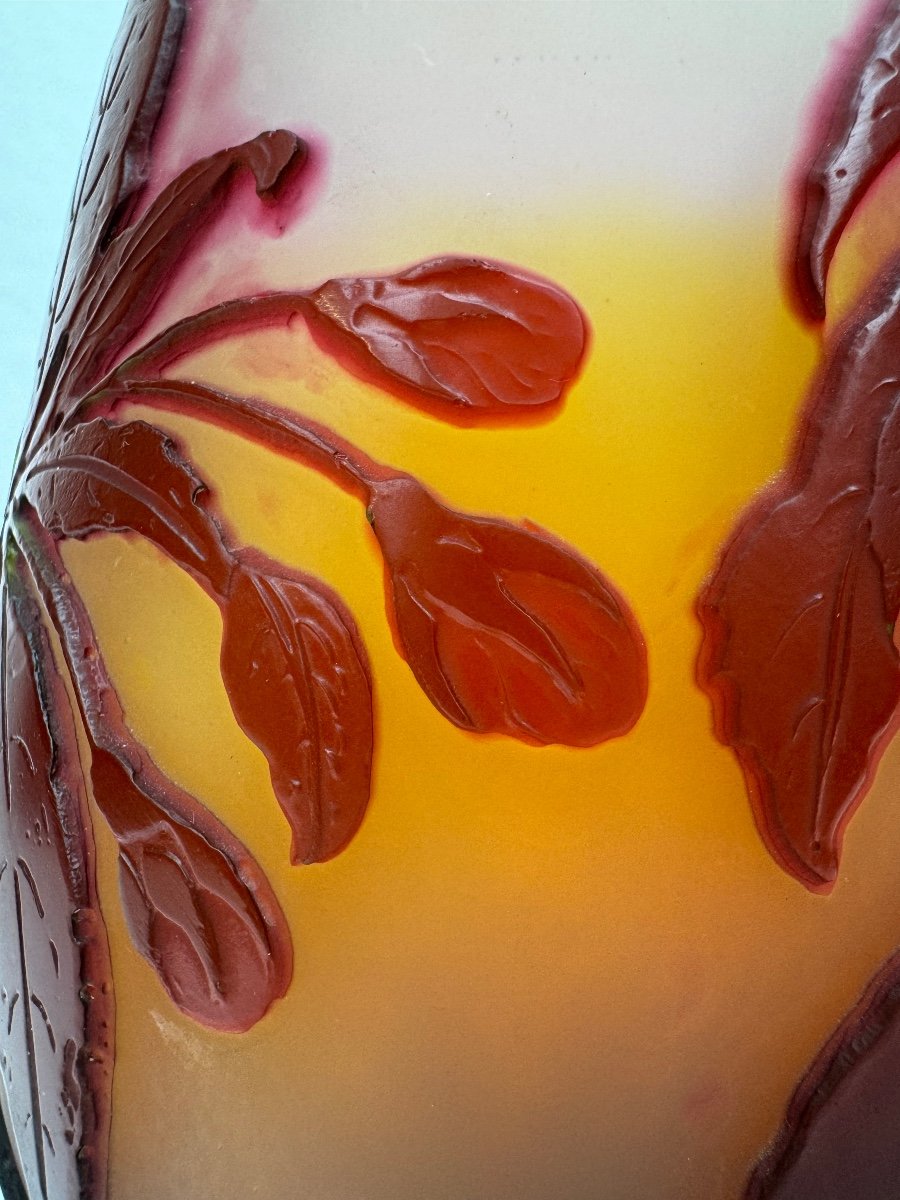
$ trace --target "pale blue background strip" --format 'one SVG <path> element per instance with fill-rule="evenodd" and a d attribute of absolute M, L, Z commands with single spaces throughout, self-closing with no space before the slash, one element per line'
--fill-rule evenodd
<path fill-rule="evenodd" d="M 107 58 L 124 8 L 124 0 L 0 0 L 0 45 L 2 52 L 0 107 L 0 363 L 0 489 L 5 499 L 14 453 L 32 391 L 46 313 L 80 157 Z"/>

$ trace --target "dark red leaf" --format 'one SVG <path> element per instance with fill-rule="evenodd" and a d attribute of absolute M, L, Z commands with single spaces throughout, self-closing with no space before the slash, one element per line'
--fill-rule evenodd
<path fill-rule="evenodd" d="M 578 371 L 586 347 L 586 324 L 573 298 L 555 285 L 494 263 L 473 259 L 447 257 L 422 263 L 392 276 L 330 280 L 309 296 L 311 326 L 325 348 L 347 359 L 348 369 L 412 402 L 429 404 L 444 416 L 452 409 L 472 409 L 485 416 L 512 415 L 524 408 L 537 408 L 558 402 Z"/>
<path fill-rule="evenodd" d="M 898 388 L 896 372 L 900 327 L 900 288 L 895 276 L 873 294 L 871 305 L 833 348 L 809 400 L 803 430 L 784 475 L 747 510 L 697 604 L 705 632 L 698 677 L 713 699 L 718 737 L 735 749 L 746 776 L 758 826 L 771 853 L 785 869 L 813 889 L 827 890 L 835 879 L 843 830 L 873 774 L 879 753 L 892 730 L 900 692 L 900 674 L 892 633 L 897 614 L 900 544 L 895 537 L 900 460 L 896 453 Z"/>
<path fill-rule="evenodd" d="M 259 197 L 272 202 L 293 180 L 306 161 L 307 149 L 299 137 L 285 130 L 275 130 L 196 162 L 173 181 L 135 224 L 126 228 L 110 242 L 85 285 L 69 331 L 71 351 L 66 368 L 64 391 L 69 395 L 82 395 L 110 369 L 126 344 L 139 332 L 187 251 L 188 244 L 212 218 L 225 201 L 229 186 L 240 171 L 251 172 Z"/>
<path fill-rule="evenodd" d="M 644 641 L 625 603 L 603 576 L 566 546 L 546 534 L 503 521 L 458 513 L 444 506 L 416 480 L 401 475 L 377 486 L 369 515 L 384 555 L 390 584 L 392 614 L 398 646 L 430 700 L 456 726 L 481 733 L 501 733 L 534 743 L 591 746 L 627 732 L 637 721 L 646 699 L 647 673 Z"/>
<path fill-rule="evenodd" d="M 351 617 L 337 597 L 320 582 L 247 551 L 236 554 L 227 548 L 210 510 L 208 492 L 171 440 L 154 427 L 139 421 L 119 426 L 100 419 L 71 428 L 51 439 L 28 474 L 25 495 L 53 536 L 84 537 L 96 531 L 138 532 L 192 573 L 217 601 L 223 614 L 222 672 L 232 705 L 240 724 L 268 758 L 277 797 L 293 831 L 293 862 L 328 860 L 346 846 L 362 820 L 369 798 L 373 737 L 371 684 L 364 650 Z"/>
<path fill-rule="evenodd" d="M 203 834 L 177 814 L 199 810 L 198 802 L 159 776 L 146 759 L 136 768 L 96 746 L 93 751 L 92 776 L 95 797 L 118 842 L 122 900 L 135 946 L 154 968 L 168 994 L 181 1011 L 205 1026 L 227 1032 L 242 1032 L 252 1027 L 285 992 L 291 977 L 290 936 L 279 909 L 259 869 L 225 829 L 211 830 L 214 818 L 204 813 Z"/>
<path fill-rule="evenodd" d="M 72 397 L 82 398 L 112 367 L 129 341 L 140 331 L 195 236 L 210 221 L 225 200 L 232 181 L 241 171 L 249 171 L 254 178 L 258 195 L 265 201 L 274 201 L 293 181 L 306 159 L 306 144 L 286 130 L 275 130 L 197 162 L 175 179 L 135 224 L 126 227 L 108 242 L 96 247 L 91 269 L 79 276 L 80 292 L 67 313 L 67 325 L 59 340 L 58 361 L 54 369 L 55 397 L 41 401 L 45 426 L 53 414 L 63 418 Z"/>
<path fill-rule="evenodd" d="M 35 602 L 20 578 L 21 568 L 10 555 L 2 613 L 2 740 L 4 769 L 0 786 L 0 973 L 2 1077 L 8 1121 L 29 1196 L 50 1198 L 76 1196 L 89 1200 L 105 1198 L 115 1029 L 111 969 L 105 928 L 98 906 L 91 824 L 70 703 Z"/>
<path fill-rule="evenodd" d="M 896 1136 L 900 1106 L 900 954 L 887 961 L 816 1058 L 791 1099 L 781 1129 L 752 1172 L 743 1200 L 863 1200 L 896 1200 L 900 1178 L 900 1139 Z"/>
<path fill-rule="evenodd" d="M 878 436 L 878 446 L 874 466 L 874 483 L 869 515 L 872 545 L 881 566 L 886 612 L 895 620 L 900 607 L 900 406 L 895 399 L 889 406 Z"/>
<path fill-rule="evenodd" d="M 175 1003 L 191 1017 L 217 1030 L 240 1032 L 250 1028 L 285 991 L 293 973 L 290 934 L 283 913 L 264 875 L 242 844 L 192 796 L 177 787 L 157 767 L 131 734 L 104 664 L 84 605 L 69 583 L 51 538 L 31 518 L 18 520 L 18 534 L 61 641 L 91 747 L 93 796 L 119 844 L 123 901 L 137 947 L 151 963 Z"/>
<path fill-rule="evenodd" d="M 56 536 L 82 538 L 96 532 L 135 532 L 145 537 L 220 597 L 226 591 L 230 560 L 208 506 L 208 490 L 179 453 L 173 441 L 156 428 L 142 421 L 119 425 L 100 419 L 63 431 L 48 442 L 26 478 L 25 495 L 37 511 L 44 526 Z"/>
<path fill-rule="evenodd" d="M 73 340 L 74 315 L 106 244 L 128 217 L 147 180 L 150 144 L 166 95 L 168 82 L 179 52 L 186 8 L 183 0 L 130 0 L 110 59 L 73 196 L 67 240 L 60 262 L 50 310 L 46 343 L 42 355 L 35 407 L 22 451 L 26 460 L 42 439 L 57 409 L 55 402 Z"/>
<path fill-rule="evenodd" d="M 352 617 L 334 593 L 318 580 L 275 563 L 256 551 L 237 555 L 227 602 L 223 606 L 222 674 L 237 720 L 269 761 L 273 788 L 292 829 L 292 861 L 309 863 L 329 859 L 342 850 L 356 833 L 368 805 L 373 747 L 372 689 L 367 658 Z"/>
<path fill-rule="evenodd" d="M 810 315 L 820 320 L 825 314 L 825 296 L 827 273 L 840 237 L 854 211 L 873 180 L 900 149 L 900 2 L 888 0 L 862 41 L 856 54 L 846 62 L 821 143 L 803 182 L 795 263 L 796 281 L 801 300 Z"/>

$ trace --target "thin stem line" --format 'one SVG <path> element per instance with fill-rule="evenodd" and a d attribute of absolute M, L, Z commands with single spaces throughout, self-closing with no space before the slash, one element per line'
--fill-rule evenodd
<path fill-rule="evenodd" d="M 226 338 L 259 328 L 269 328 L 279 323 L 289 326 L 294 318 L 305 315 L 310 306 L 308 293 L 292 292 L 241 298 L 224 302 L 178 321 L 122 362 L 98 386 L 98 390 L 122 382 L 159 374 L 179 359 Z"/>
<path fill-rule="evenodd" d="M 93 394 L 82 404 L 82 415 L 93 409 L 108 410 L 123 402 L 143 403 L 175 413 L 200 417 L 251 439 L 267 448 L 312 467 L 366 504 L 370 503 L 378 484 L 396 474 L 394 470 L 376 461 L 324 425 L 256 398 L 238 397 L 215 388 L 193 382 L 166 379 L 150 380 L 128 378 Z"/>
<path fill-rule="evenodd" d="M 47 1200 L 48 1191 L 46 1157 L 43 1142 L 43 1116 L 41 1104 L 41 1090 L 37 1067 L 32 1010 L 32 997 L 29 984 L 25 940 L 24 915 L 18 869 L 16 869 L 13 879 L 17 920 L 23 991 L 21 998 L 23 1016 L 25 1025 L 30 1088 L 32 1099 L 32 1123 L 41 1195 Z"/>

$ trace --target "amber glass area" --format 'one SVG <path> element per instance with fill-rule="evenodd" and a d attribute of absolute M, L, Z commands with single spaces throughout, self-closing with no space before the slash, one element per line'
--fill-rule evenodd
<path fill-rule="evenodd" d="M 147 179 L 126 220 L 153 233 L 97 293 L 140 279 L 131 315 L 154 293 L 83 393 L 85 423 L 21 484 L 23 592 L 9 620 L 38 609 L 72 718 L 96 849 L 97 904 L 108 935 L 116 1030 L 109 1097 L 108 1200 L 737 1200 L 743 1196 L 814 1196 L 785 1167 L 754 1170 L 816 1055 L 898 943 L 900 759 L 888 742 L 897 701 L 893 619 L 881 596 L 846 587 L 849 668 L 825 695 L 795 667 L 759 679 L 795 637 L 795 622 L 769 614 L 809 563 L 841 548 L 815 521 L 807 537 L 799 516 L 743 592 L 768 496 L 802 480 L 801 429 L 838 426 L 832 397 L 890 386 L 893 302 L 878 279 L 897 248 L 897 175 L 881 150 L 877 179 L 834 235 L 825 288 L 816 302 L 795 267 L 800 181 L 844 93 L 835 83 L 886 19 L 847 4 L 187 4 L 164 100 L 148 143 Z M 183 794 L 221 823 L 189 832 L 249 866 L 227 877 L 253 897 L 232 927 L 205 893 L 220 858 L 203 858 L 189 895 L 152 883 L 150 817 L 140 826 L 145 865 L 123 884 L 122 848 L 135 845 L 147 760 L 172 784 L 153 793 L 159 812 L 178 810 Z M 834 713 L 812 818 L 793 787 L 807 754 L 798 727 L 819 704 Z M 202 167 L 209 195 L 228 178 L 176 253 L 164 249 L 180 202 L 171 184 Z M 135 798 L 111 741 L 108 705 L 91 725 L 95 655 L 107 672 L 130 737 Z M 877 554 L 895 508 L 888 482 L 860 520 Z M 183 932 L 206 912 L 207 994 Z M 769 757 L 769 712 L 798 711 Z M 74 460 L 90 465 L 92 485 L 60 483 Z M 289 670 L 302 660 L 313 683 L 297 702 Z M 112 505 L 110 464 L 133 480 Z M 275 630 L 296 648 L 287 666 L 272 648 Z M 291 741 L 292 706 L 310 723 Z M 78 595 L 54 621 L 54 597 Z M 890 592 L 891 565 L 871 576 Z"/>

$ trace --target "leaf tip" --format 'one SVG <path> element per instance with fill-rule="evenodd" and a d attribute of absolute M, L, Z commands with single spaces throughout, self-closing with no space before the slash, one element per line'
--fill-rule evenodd
<path fill-rule="evenodd" d="M 842 829 L 850 814 L 846 815 L 841 827 L 828 830 L 827 835 L 800 836 L 786 828 L 780 819 L 783 806 L 769 788 L 763 788 L 758 770 L 745 754 L 738 753 L 744 773 L 755 823 L 765 848 L 778 867 L 812 894 L 827 896 L 833 891 L 839 874 Z"/>
<path fill-rule="evenodd" d="M 304 166 L 309 156 L 309 145 L 296 134 L 284 129 L 277 129 L 261 133 L 252 143 L 254 153 L 250 160 L 256 183 L 257 196 L 269 200 L 274 200 Z"/>

